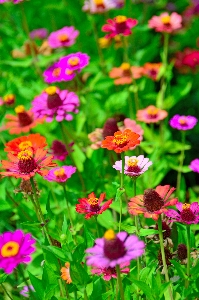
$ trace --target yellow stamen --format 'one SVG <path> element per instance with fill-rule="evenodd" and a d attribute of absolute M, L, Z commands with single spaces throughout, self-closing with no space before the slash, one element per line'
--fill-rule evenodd
<path fill-rule="evenodd" d="M 188 209 L 190 208 L 190 204 L 186 203 L 182 205 L 183 210 Z"/>
<path fill-rule="evenodd" d="M 20 105 L 16 107 L 15 110 L 15 111 L 17 114 L 22 113 L 26 110 L 25 109 L 23 105 Z"/>
<path fill-rule="evenodd" d="M 78 57 L 72 57 L 68 59 L 68 62 L 70 66 L 77 66 L 79 64 L 80 60 Z"/>
<path fill-rule="evenodd" d="M 6 257 L 12 257 L 17 255 L 19 251 L 19 244 L 17 242 L 11 241 L 9 242 L 6 243 L 6 245 L 5 243 L 1 249 L 1 256 Z"/>
<path fill-rule="evenodd" d="M 59 41 L 61 42 L 65 42 L 69 40 L 68 35 L 64 33 L 63 34 L 59 34 L 58 37 Z"/>
<path fill-rule="evenodd" d="M 117 134 L 114 134 L 114 137 L 113 142 L 117 145 L 121 145 L 125 143 L 125 141 L 126 143 L 128 139 L 127 136 L 121 133 Z"/>
<path fill-rule="evenodd" d="M 188 122 L 187 121 L 185 117 L 183 117 L 179 119 L 179 123 L 182 125 L 184 125 Z"/>
<path fill-rule="evenodd" d="M 129 63 L 122 63 L 120 67 L 121 69 L 125 71 L 129 71 L 131 67 Z"/>
<path fill-rule="evenodd" d="M 30 160 L 33 156 L 33 155 L 32 151 L 28 150 L 23 150 L 25 151 L 21 151 L 17 154 L 19 155 L 17 156 L 19 160 Z"/>
<path fill-rule="evenodd" d="M 127 17 L 126 16 L 122 16 L 120 15 L 116 17 L 115 18 L 116 23 L 124 23 L 127 19 Z"/>
<path fill-rule="evenodd" d="M 32 143 L 29 141 L 24 141 L 26 142 L 21 142 L 18 147 L 19 147 L 19 148 L 21 151 L 26 150 L 31 147 L 32 147 Z"/>
<path fill-rule="evenodd" d="M 60 168 L 54 171 L 54 175 L 57 177 L 63 177 L 65 174 L 65 169 L 64 168 Z"/>
<path fill-rule="evenodd" d="M 111 229 L 109 230 L 107 230 L 104 235 L 104 238 L 107 240 L 111 240 L 115 239 L 116 236 L 113 230 Z"/>
<path fill-rule="evenodd" d="M 61 72 L 61 68 L 55 68 L 52 73 L 53 77 L 59 77 Z"/>
<path fill-rule="evenodd" d="M 104 1 L 102 0 L 93 0 L 94 3 L 98 6 L 99 5 L 103 5 L 104 3 Z"/>
<path fill-rule="evenodd" d="M 128 167 L 136 167 L 138 164 L 139 160 L 134 158 L 130 158 L 127 163 Z"/>
<path fill-rule="evenodd" d="M 47 88 L 46 87 L 45 91 L 48 95 L 52 95 L 56 94 L 57 88 L 56 86 L 51 86 Z"/>
<path fill-rule="evenodd" d="M 165 16 L 161 17 L 161 20 L 163 24 L 169 24 L 170 22 L 170 16 L 168 15 L 169 16 Z"/>
<path fill-rule="evenodd" d="M 5 96 L 4 96 L 3 100 L 4 98 L 4 102 L 6 102 L 6 103 L 14 100 L 15 98 L 14 94 L 9 94 Z"/>
<path fill-rule="evenodd" d="M 159 110 L 159 109 L 155 107 L 151 107 L 147 109 L 147 113 L 152 116 L 158 115 L 157 114 Z"/>
<path fill-rule="evenodd" d="M 98 200 L 100 199 L 96 198 L 88 198 L 88 200 L 89 204 L 93 206 L 98 204 Z"/>

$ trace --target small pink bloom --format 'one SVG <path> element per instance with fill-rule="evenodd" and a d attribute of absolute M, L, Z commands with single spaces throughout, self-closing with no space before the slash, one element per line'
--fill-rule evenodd
<path fill-rule="evenodd" d="M 190 204 L 178 202 L 177 204 L 176 202 L 176 207 L 178 210 L 178 211 L 171 209 L 168 210 L 165 214 L 170 220 L 172 222 L 177 221 L 175 222 L 180 222 L 186 224 L 198 224 L 199 222 L 199 207 L 198 202 L 194 202 Z"/>
<path fill-rule="evenodd" d="M 90 57 L 86 54 L 79 52 L 75 53 L 73 53 L 63 57 L 59 60 L 59 63 L 62 69 L 73 71 L 79 71 L 85 67 L 89 64 L 89 61 Z"/>
<path fill-rule="evenodd" d="M 106 268 L 98 267 L 92 267 L 91 272 L 93 275 L 97 275 L 98 276 L 103 275 L 103 279 L 106 281 L 112 280 L 110 279 L 112 278 L 117 278 L 117 274 L 116 269 L 115 267 L 111 268 L 111 267 Z M 128 262 L 120 264 L 120 272 L 124 274 L 128 274 L 130 272 L 130 268 L 127 267 L 130 265 L 130 262 Z"/>
<path fill-rule="evenodd" d="M 98 14 L 103 13 L 111 9 L 117 8 L 117 2 L 116 4 L 114 0 L 86 0 L 82 9 L 84 11 L 88 12 L 92 14 Z"/>
<path fill-rule="evenodd" d="M 49 181 L 51 182 L 52 181 L 60 183 L 66 182 L 76 171 L 76 167 L 70 166 L 63 166 L 61 167 L 56 167 L 50 170 L 46 176 L 44 178 Z"/>
<path fill-rule="evenodd" d="M 178 14 L 175 12 L 171 13 L 171 15 L 170 15 L 166 12 L 163 13 L 159 15 L 161 16 L 154 16 L 150 19 L 148 23 L 149 27 L 155 29 L 156 32 L 164 32 L 171 33 L 178 29 L 180 29 L 182 26 L 182 17 Z"/>
<path fill-rule="evenodd" d="M 68 27 L 66 26 L 61 29 L 51 33 L 48 38 L 48 42 L 50 47 L 52 48 L 67 47 L 68 47 L 74 44 L 75 42 L 75 40 L 79 34 L 79 31 L 77 30 L 72 26 Z"/>
<path fill-rule="evenodd" d="M 196 117 L 192 116 L 187 116 L 181 115 L 183 116 L 178 115 L 174 115 L 170 120 L 169 123 L 171 127 L 180 130 L 189 130 L 194 128 L 198 121 L 198 119 Z"/>
<path fill-rule="evenodd" d="M 65 144 L 58 140 L 54 140 L 53 142 L 50 151 L 51 149 L 51 154 L 53 155 L 53 159 L 58 159 L 56 160 L 64 161 L 69 154 L 73 151 L 72 148 L 72 147 L 74 144 L 73 142 L 69 144 L 68 143 L 68 147 L 69 153 L 68 153 L 67 149 Z"/>
<path fill-rule="evenodd" d="M 195 159 L 192 161 L 191 162 L 189 166 L 189 168 L 193 171 L 197 173 L 199 173 L 199 159 Z"/>
<path fill-rule="evenodd" d="M 140 121 L 147 123 L 156 123 L 166 118 L 168 114 L 165 110 L 162 110 L 152 105 L 151 105 L 146 108 L 141 110 L 138 110 L 137 113 L 137 120 Z"/>
<path fill-rule="evenodd" d="M 30 32 L 30 38 L 33 39 L 37 39 L 35 38 L 42 39 L 46 38 L 48 33 L 47 29 L 43 28 L 39 28 L 37 29 L 36 29 Z"/>
<path fill-rule="evenodd" d="M 57 63 L 55 63 L 47 69 L 45 70 L 43 74 L 45 82 L 52 84 L 51 83 L 63 81 L 62 70 L 61 66 L 60 65 L 58 61 Z"/>
<path fill-rule="evenodd" d="M 117 35 L 121 34 L 125 36 L 131 35 L 132 33 L 131 28 L 135 27 L 138 23 L 138 22 L 136 19 L 128 18 L 125 16 L 120 15 L 112 19 L 108 19 L 107 22 L 108 24 L 103 25 L 102 30 L 104 32 L 111 32 L 104 37 L 108 38 L 113 38 Z"/>

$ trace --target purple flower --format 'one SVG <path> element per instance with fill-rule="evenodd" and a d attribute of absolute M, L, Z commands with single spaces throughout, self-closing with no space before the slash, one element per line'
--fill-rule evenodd
<path fill-rule="evenodd" d="M 47 69 L 45 70 L 43 74 L 45 78 L 44 77 L 45 82 L 49 83 L 58 82 L 62 81 L 63 79 L 62 74 L 62 70 L 60 64 L 59 66 L 59 62 L 58 62 L 56 63 L 55 63 Z"/>
<path fill-rule="evenodd" d="M 113 230 L 107 230 L 103 238 L 96 238 L 94 247 L 86 249 L 86 253 L 89 253 L 89 256 L 86 257 L 88 266 L 89 265 L 103 268 L 107 268 L 109 267 L 113 268 L 118 265 L 128 262 L 141 256 L 144 252 L 145 245 L 143 241 L 139 240 L 137 236 L 133 235 L 129 236 L 126 232 L 122 232 L 115 234 Z"/>
<path fill-rule="evenodd" d="M 61 183 L 66 182 L 71 176 L 73 174 L 76 172 L 76 167 L 70 166 L 64 166 L 60 167 L 56 167 L 50 170 L 48 174 L 44 178 L 49 181 L 53 181 Z"/>
<path fill-rule="evenodd" d="M 6 232 L 1 235 L 0 236 L 0 266 L 4 271 L 4 272 L 8 274 L 12 273 L 15 268 L 21 263 L 25 263 L 26 264 L 30 262 L 32 257 L 29 255 L 36 251 L 35 250 L 35 249 L 32 245 L 36 242 L 32 237 L 30 233 L 26 234 L 21 230 L 17 230 L 13 232 Z"/>
<path fill-rule="evenodd" d="M 52 48 L 67 47 L 68 47 L 74 44 L 75 42 L 75 40 L 79 34 L 79 31 L 74 28 L 75 27 L 71 26 L 69 27 L 64 27 L 61 29 L 51 33 L 48 38 L 48 42 L 50 47 Z"/>
<path fill-rule="evenodd" d="M 152 163 L 148 158 L 144 158 L 144 156 L 142 155 L 137 156 L 139 157 L 134 156 L 128 157 L 130 156 L 125 156 L 125 160 L 124 173 L 125 174 L 132 177 L 137 177 L 144 173 L 144 172 L 148 170 L 149 166 L 153 165 L 152 164 Z M 113 166 L 113 168 L 114 168 L 122 173 L 122 160 L 118 161 L 117 160 Z"/>
<path fill-rule="evenodd" d="M 79 71 L 89 64 L 89 59 L 90 57 L 86 54 L 79 52 L 71 54 L 70 54 L 66 56 L 61 58 L 59 61 L 60 66 L 64 69 L 68 69 L 74 71 L 76 70 Z"/>
<path fill-rule="evenodd" d="M 32 39 L 39 38 L 37 39 L 42 39 L 46 38 L 48 33 L 47 29 L 43 28 L 40 28 L 36 29 L 30 32 L 30 38 Z"/>
<path fill-rule="evenodd" d="M 24 286 L 22 290 L 21 289 L 20 294 L 24 297 L 30 298 L 29 297 L 29 292 L 30 290 L 35 291 L 32 285 L 28 285 L 30 286 Z"/>
<path fill-rule="evenodd" d="M 189 130 L 193 128 L 195 126 L 198 121 L 196 117 L 192 116 L 186 116 L 174 115 L 169 122 L 170 126 L 176 129 L 181 130 Z"/>
<path fill-rule="evenodd" d="M 71 113 L 78 113 L 79 100 L 78 96 L 74 93 L 66 90 L 60 91 L 57 87 L 53 86 L 46 88 L 39 96 L 35 97 L 32 103 L 32 110 L 36 118 L 40 118 L 44 116 L 47 116 L 46 121 L 48 122 L 52 122 L 54 117 L 55 117 L 56 121 L 60 122 L 64 120 L 70 121 L 74 118 L 73 117 Z"/>
<path fill-rule="evenodd" d="M 69 154 L 65 145 L 65 144 L 60 141 L 56 140 L 54 140 L 51 147 L 52 152 L 51 152 L 53 155 L 53 159 L 58 159 L 56 160 L 64 161 L 68 155 Z M 69 144 L 68 143 L 69 151 L 70 152 L 74 151 L 72 149 L 73 144 L 74 146 L 74 142 L 73 142 Z"/>
<path fill-rule="evenodd" d="M 194 202 L 190 204 L 184 203 L 186 204 L 182 204 L 183 203 L 179 202 L 176 204 L 176 209 L 177 207 L 178 211 L 172 210 L 174 209 L 170 209 L 164 213 L 168 217 L 170 222 L 175 222 L 173 221 L 180 222 L 186 224 L 198 224 L 199 222 L 199 207 L 198 202 Z"/>
<path fill-rule="evenodd" d="M 191 162 L 189 166 L 189 168 L 193 171 L 197 173 L 199 173 L 199 159 L 195 159 L 192 161 Z"/>

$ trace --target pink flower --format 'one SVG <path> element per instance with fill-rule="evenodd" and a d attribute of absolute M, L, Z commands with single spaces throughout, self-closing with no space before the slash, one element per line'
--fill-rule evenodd
<path fill-rule="evenodd" d="M 93 275 L 97 275 L 98 276 L 103 275 L 103 279 L 106 281 L 112 280 L 110 279 L 112 278 L 117 278 L 117 274 L 116 269 L 115 267 L 111 268 L 113 267 L 104 268 L 100 267 L 92 267 L 91 272 Z M 124 274 L 128 274 L 130 272 L 130 268 L 127 267 L 130 265 L 130 262 L 128 262 L 120 264 L 120 272 Z"/>
<path fill-rule="evenodd" d="M 117 2 L 116 4 L 114 0 L 86 0 L 82 9 L 84 11 L 88 12 L 92 14 L 103 13 L 109 10 L 117 7 Z"/>
<path fill-rule="evenodd" d="M 70 54 L 61 58 L 59 61 L 60 67 L 66 70 L 67 69 L 71 71 L 79 71 L 81 70 L 89 64 L 89 61 L 90 57 L 86 54 L 79 52 L 71 54 Z"/>
<path fill-rule="evenodd" d="M 43 28 L 40 28 L 36 29 L 30 32 L 30 38 L 32 39 L 39 38 L 37 39 L 42 39 L 46 38 L 48 33 L 47 29 Z"/>
<path fill-rule="evenodd" d="M 103 25 L 102 30 L 104 32 L 111 32 L 104 37 L 108 38 L 114 38 L 116 35 L 121 34 L 125 36 L 131 35 L 132 33 L 131 28 L 132 28 L 136 26 L 138 22 L 136 19 L 128 18 L 125 16 L 120 15 L 112 19 L 108 19 L 107 22 L 108 24 Z"/>
<path fill-rule="evenodd" d="M 198 121 L 196 117 L 192 116 L 185 116 L 183 115 L 181 116 L 177 114 L 178 115 L 175 115 L 170 119 L 169 123 L 171 127 L 180 130 L 189 130 L 194 128 Z"/>
<path fill-rule="evenodd" d="M 45 78 L 44 77 L 45 82 L 50 83 L 51 85 L 51 83 L 63 81 L 62 70 L 61 66 L 60 65 L 58 61 L 57 63 L 55 63 L 47 69 L 44 71 L 43 75 Z"/>
<path fill-rule="evenodd" d="M 152 105 L 151 105 L 146 108 L 142 110 L 138 110 L 137 113 L 137 119 L 138 121 L 142 121 L 146 123 L 156 123 L 166 118 L 168 114 L 165 110 L 162 110 Z"/>
<path fill-rule="evenodd" d="M 58 159 L 56 160 L 64 161 L 68 155 L 73 151 L 72 148 L 72 147 L 74 144 L 73 142 L 69 144 L 68 145 L 69 149 L 69 153 L 68 153 L 67 149 L 65 144 L 60 141 L 56 140 L 54 140 L 51 147 L 51 154 L 53 155 L 53 159 Z"/>
<path fill-rule="evenodd" d="M 141 136 L 137 139 L 141 141 L 143 140 L 143 137 L 144 131 L 140 125 L 135 122 L 137 121 L 132 120 L 129 118 L 125 118 L 124 121 L 124 126 L 120 126 L 119 129 L 120 130 L 122 131 L 126 129 L 129 129 L 136 133 L 140 135 Z"/>
<path fill-rule="evenodd" d="M 60 183 L 66 182 L 76 171 L 76 167 L 70 166 L 63 166 L 61 167 L 56 167 L 50 170 L 46 176 L 44 178 L 49 181 L 51 182 L 52 181 Z"/>
<path fill-rule="evenodd" d="M 75 40 L 79 34 L 79 31 L 77 30 L 72 26 L 68 27 L 66 26 L 61 29 L 51 33 L 48 38 L 48 42 L 50 47 L 52 48 L 67 47 L 68 47 L 74 44 L 75 42 Z"/>
<path fill-rule="evenodd" d="M 189 168 L 193 171 L 197 173 L 199 173 L 199 159 L 195 159 L 192 161 L 191 162 L 189 166 Z"/>
<path fill-rule="evenodd" d="M 194 202 L 190 204 L 184 203 L 186 204 L 182 204 L 181 202 L 179 202 L 176 204 L 176 208 L 177 208 L 179 212 L 176 211 L 172 209 L 169 209 L 165 214 L 170 220 L 172 222 L 177 221 L 175 222 L 180 222 L 186 224 L 198 224 L 199 222 L 199 207 L 198 202 Z"/>
<path fill-rule="evenodd" d="M 182 17 L 178 14 L 175 12 L 171 13 L 170 17 L 169 14 L 166 12 L 163 13 L 159 15 L 161 16 L 154 16 L 148 21 L 149 28 L 154 28 L 156 32 L 164 32 L 171 33 L 176 30 L 181 28 L 182 26 Z"/>

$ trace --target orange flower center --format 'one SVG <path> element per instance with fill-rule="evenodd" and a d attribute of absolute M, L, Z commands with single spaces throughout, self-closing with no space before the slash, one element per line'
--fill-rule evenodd
<path fill-rule="evenodd" d="M 68 62 L 70 66 L 77 66 L 79 64 L 80 60 L 78 57 L 72 57 L 68 59 Z"/>
<path fill-rule="evenodd" d="M 32 159 L 33 155 L 33 152 L 29 150 L 23 150 L 25 151 L 20 151 L 18 154 L 18 159 L 21 160 L 28 160 Z"/>
<path fill-rule="evenodd" d="M 190 208 L 190 204 L 186 203 L 182 205 L 183 210 L 188 209 Z"/>
<path fill-rule="evenodd" d="M 126 134 L 123 134 L 122 132 L 120 133 L 115 133 L 114 136 L 113 142 L 118 146 L 122 146 L 128 142 L 128 138 Z"/>
<path fill-rule="evenodd" d="M 48 95 L 47 100 L 47 105 L 49 109 L 52 109 L 57 108 L 62 105 L 62 101 L 58 93 L 57 92 L 57 88 L 56 86 L 52 86 L 47 88 L 46 87 L 45 91 Z"/>
<path fill-rule="evenodd" d="M 59 34 L 58 37 L 59 41 L 62 42 L 67 42 L 69 39 L 67 34 L 63 33 L 61 34 Z"/>
<path fill-rule="evenodd" d="M 60 168 L 56 170 L 55 169 L 54 174 L 55 176 L 60 179 L 63 178 L 67 177 L 67 175 L 65 173 L 65 169 L 64 168 Z"/>
<path fill-rule="evenodd" d="M 128 167 L 137 167 L 139 161 L 137 160 L 139 159 L 131 158 L 130 158 L 127 163 Z"/>
<path fill-rule="evenodd" d="M 111 229 L 110 229 L 106 231 L 104 235 L 104 238 L 107 240 L 114 240 L 116 236 L 114 231 Z"/>
<path fill-rule="evenodd" d="M 14 103 L 15 98 L 14 94 L 9 94 L 4 97 L 4 102 L 9 104 Z"/>
<path fill-rule="evenodd" d="M 46 87 L 45 91 L 48 95 L 52 95 L 56 94 L 57 88 L 58 87 L 52 86 L 47 88 Z"/>
<path fill-rule="evenodd" d="M 7 242 L 6 245 L 5 243 L 1 249 L 1 256 L 4 257 L 12 257 L 17 255 L 19 251 L 19 245 L 18 243 L 14 241 L 9 241 L 11 242 Z"/>
<path fill-rule="evenodd" d="M 29 141 L 24 141 L 26 142 L 21 142 L 18 147 L 19 147 L 20 150 L 23 151 L 28 149 L 32 147 L 32 143 Z"/>
<path fill-rule="evenodd" d="M 187 124 L 187 120 L 186 117 L 183 117 L 179 118 L 179 123 L 182 125 L 186 125 Z"/>
<path fill-rule="evenodd" d="M 102 0 L 93 0 L 94 3 L 98 6 L 104 5 L 104 1 Z"/>
<path fill-rule="evenodd" d="M 171 23 L 170 22 L 170 18 L 171 19 L 169 15 L 167 16 L 165 16 L 161 17 L 161 22 L 166 25 L 167 24 Z"/>
<path fill-rule="evenodd" d="M 96 198 L 88 198 L 88 201 L 91 206 L 99 205 L 98 204 L 98 200 L 100 199 Z"/>
<path fill-rule="evenodd" d="M 19 127 L 24 127 L 30 125 L 33 121 L 33 120 L 30 116 L 25 110 L 24 106 L 22 105 L 17 106 L 15 109 L 16 114 L 17 112 L 18 117 Z"/>
<path fill-rule="evenodd" d="M 70 75 L 74 74 L 73 73 L 73 70 L 67 69 L 65 70 L 65 74 Z"/>
<path fill-rule="evenodd" d="M 157 114 L 159 111 L 159 109 L 155 107 L 151 107 L 147 109 L 147 114 L 151 116 L 152 117 L 158 116 L 157 115 Z"/>
<path fill-rule="evenodd" d="M 120 23 L 118 24 L 123 23 L 128 19 L 126 18 L 128 17 L 124 16 L 118 15 L 120 16 L 115 17 L 115 20 L 117 24 Z"/>
<path fill-rule="evenodd" d="M 59 67 L 57 68 L 55 68 L 52 73 L 53 77 L 59 77 L 61 73 L 61 68 Z"/>
<path fill-rule="evenodd" d="M 122 66 L 121 64 L 120 68 L 125 71 L 129 71 L 131 67 L 129 63 L 122 63 Z"/>

